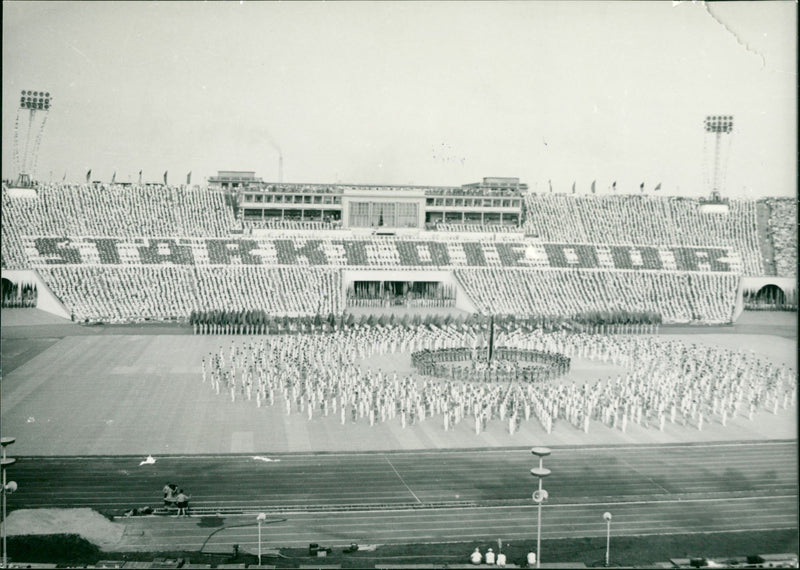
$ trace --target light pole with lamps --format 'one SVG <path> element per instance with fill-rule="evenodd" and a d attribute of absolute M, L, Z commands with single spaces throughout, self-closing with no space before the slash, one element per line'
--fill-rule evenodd
<path fill-rule="evenodd" d="M 0 439 L 0 445 L 2 448 L 2 459 L 0 459 L 0 469 L 2 472 L 2 538 L 3 545 L 2 564 L 3 569 L 8 567 L 7 558 L 7 535 L 6 512 L 6 496 L 8 492 L 13 492 L 17 487 L 15 482 L 7 483 L 6 478 L 6 469 L 15 463 L 16 459 L 6 457 L 6 448 L 15 442 L 15 438 L 11 437 L 4 437 Z"/>
<path fill-rule="evenodd" d="M 542 488 L 542 479 L 551 474 L 550 470 L 543 467 L 543 457 L 551 455 L 551 449 L 544 447 L 535 447 L 531 449 L 531 453 L 539 458 L 539 466 L 531 469 L 531 474 L 538 479 L 538 490 L 534 492 L 532 497 L 534 502 L 538 504 L 537 544 L 536 559 L 536 567 L 540 568 L 541 536 L 541 514 L 542 504 L 548 497 L 548 492 Z"/>
<path fill-rule="evenodd" d="M 612 516 L 610 512 L 604 512 L 603 517 L 607 524 L 607 540 L 605 562 L 605 566 L 608 567 L 609 565 L 610 541 L 610 527 Z"/>
<path fill-rule="evenodd" d="M 262 538 L 261 527 L 262 523 L 267 519 L 266 514 L 262 512 L 258 514 L 257 518 L 258 528 L 258 565 L 261 566 L 262 558 Z"/>

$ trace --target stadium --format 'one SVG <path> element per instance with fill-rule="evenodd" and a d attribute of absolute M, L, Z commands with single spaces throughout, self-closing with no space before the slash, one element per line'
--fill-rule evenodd
<path fill-rule="evenodd" d="M 447 189 L 263 183 L 251 173 L 221 172 L 206 185 L 45 184 L 3 187 L 3 301 L 10 307 L 39 307 L 29 322 L 22 308 L 4 312 L 3 432 L 17 436 L 15 476 L 20 486 L 31 487 L 56 468 L 63 489 L 10 494 L 9 507 L 88 507 L 114 515 L 155 502 L 161 479 L 177 478 L 192 488 L 194 516 L 293 513 L 367 512 L 379 522 L 385 510 L 430 508 L 458 518 L 501 506 L 526 511 L 525 445 L 552 446 L 551 507 L 606 497 L 707 497 L 718 484 L 692 471 L 740 448 L 753 475 L 726 475 L 726 497 L 754 488 L 758 501 L 739 503 L 736 518 L 796 484 L 795 450 L 779 441 L 795 437 L 796 387 L 791 318 L 782 320 L 786 334 L 767 348 L 757 333 L 760 315 L 791 316 L 796 309 L 794 226 L 797 206 L 792 199 L 728 200 L 726 213 L 704 213 L 702 201 L 655 195 L 531 194 L 517 178 L 486 178 L 480 183 Z M 331 542 L 423 541 L 425 521 L 413 519 L 401 538 L 293 530 L 278 547 Z M 572 462 L 616 483 L 604 492 L 558 481 L 559 455 Z M 677 458 L 688 479 L 664 481 L 663 464 L 651 456 L 661 446 Z M 752 524 L 792 526 L 793 507 L 774 508 L 776 518 Z M 202 473 L 220 471 L 238 486 L 235 493 L 218 488 Z M 252 539 L 220 532 L 216 549 Z M 528 533 L 491 528 L 483 532 L 511 541 Z M 481 473 L 481 456 L 503 462 L 495 474 Z M 308 468 L 322 468 L 326 475 L 300 483 Z M 158 460 L 148 472 L 135 468 L 146 455 Z M 94 491 L 81 491 L 88 472 Z M 609 461 L 630 454 L 623 467 Z M 265 490 L 255 482 L 263 476 L 271 482 Z M 437 363 L 421 367 L 423 353 Z"/>
<path fill-rule="evenodd" d="M 4 32 L 4 68 L 1 284 L 2 567 L 210 568 L 798 567 L 797 198 L 787 195 L 785 147 L 776 137 L 791 121 L 763 103 L 779 101 L 784 76 L 751 65 L 777 41 L 766 34 L 732 42 L 714 7 L 670 7 L 586 3 L 585 13 L 554 3 L 420 4 L 416 13 L 398 5 L 250 5 L 116 4 L 39 6 L 10 2 Z M 694 58 L 701 51 L 742 81 L 731 90 Z M 765 21 L 754 11 L 738 33 L 768 28 L 789 9 L 775 7 Z M 654 37 L 607 37 L 605 18 Z M 581 33 L 556 29 L 566 19 L 587 24 Z M 686 107 L 659 99 L 668 90 Z M 658 12 L 664 26 L 644 25 Z"/>

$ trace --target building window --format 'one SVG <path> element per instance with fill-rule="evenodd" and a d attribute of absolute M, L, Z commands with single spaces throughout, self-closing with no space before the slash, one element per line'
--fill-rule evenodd
<path fill-rule="evenodd" d="M 418 227 L 419 223 L 418 210 L 418 203 L 397 203 L 397 219 L 396 221 L 397 227 L 408 228 Z"/>
<path fill-rule="evenodd" d="M 370 203 L 366 202 L 350 202 L 350 208 L 349 225 L 353 227 L 370 227 Z"/>

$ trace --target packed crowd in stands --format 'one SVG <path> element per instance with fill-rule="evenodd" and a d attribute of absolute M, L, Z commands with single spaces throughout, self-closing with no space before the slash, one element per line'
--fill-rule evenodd
<path fill-rule="evenodd" d="M 25 236 L 50 236 L 183 237 L 227 237 L 242 229 L 223 193 L 198 187 L 139 185 L 79 185 L 58 183 L 38 186 L 36 198 L 9 197 L 3 185 L 2 264 L 9 268 L 24 268 L 27 263 L 20 237 Z M 739 269 L 746 275 L 763 275 L 756 224 L 756 201 L 730 200 L 730 213 L 723 215 L 699 214 L 697 200 L 677 197 L 635 196 L 579 196 L 543 194 L 525 196 L 526 208 L 524 231 L 539 241 L 563 243 L 618 244 L 664 246 L 694 245 L 731 248 L 741 252 L 743 266 Z M 767 230 L 773 241 L 778 275 L 792 276 L 796 274 L 797 254 L 796 225 L 796 202 L 791 199 L 766 199 L 770 212 Z M 321 231 L 330 228 L 325 221 L 264 221 L 264 228 Z M 446 225 L 442 227 L 444 236 L 450 231 L 476 231 L 472 224 Z M 483 226 L 478 229 L 492 232 L 514 231 L 513 227 Z"/>
<path fill-rule="evenodd" d="M 105 266 L 76 265 L 44 267 L 39 271 L 57 297 L 81 320 L 115 322 L 150 320 L 186 320 L 193 310 L 246 310 L 259 307 L 271 314 L 290 316 L 340 314 L 343 308 L 339 271 L 333 267 L 280 267 L 241 265 L 217 266 L 185 266 L 163 265 L 139 266 Z M 738 279 L 734 274 L 548 270 L 522 270 L 487 268 L 458 270 L 455 274 L 481 314 L 508 314 L 520 316 L 569 317 L 586 311 L 605 312 L 630 311 L 659 313 L 665 323 L 728 323 L 732 318 Z M 445 298 L 408 300 L 412 306 L 453 306 L 455 299 L 449 296 Z M 348 298 L 347 305 L 358 306 L 359 300 Z M 384 301 L 367 300 L 368 307 Z"/>
<path fill-rule="evenodd" d="M 13 200 L 8 195 L 5 184 L 2 187 L 2 199 L 0 211 L 2 218 L 2 229 L 0 245 L 0 261 L 2 268 L 15 269 L 23 269 L 29 266 L 25 255 L 20 234 L 25 229 L 24 225 L 16 220 L 13 214 L 14 207 L 12 204 Z"/>
<path fill-rule="evenodd" d="M 2 292 L 0 294 L 0 299 L 2 302 L 2 308 L 31 308 L 37 306 L 38 296 L 37 288 L 35 284 L 18 284 L 3 280 Z"/>
<path fill-rule="evenodd" d="M 479 268 L 455 270 L 457 277 L 480 312 L 490 314 L 569 316 L 586 311 L 619 311 L 623 310 L 660 313 L 664 323 L 682 323 L 696 321 L 708 323 L 726 323 L 731 322 L 739 278 L 734 274 L 647 272 L 643 271 L 603 271 L 543 270 Z"/>
<path fill-rule="evenodd" d="M 402 296 L 378 298 L 371 298 L 347 297 L 346 304 L 349 307 L 353 307 L 368 308 L 400 306 L 408 308 L 441 308 L 454 307 L 456 302 L 455 298 L 434 298 L 418 297 L 411 294 Z"/>
<path fill-rule="evenodd" d="M 311 421 L 316 416 L 334 416 L 343 424 L 351 422 L 398 422 L 402 428 L 431 419 L 448 431 L 463 422 L 480 434 L 491 421 L 499 421 L 513 435 L 523 422 L 533 418 L 550 434 L 561 423 L 587 433 L 594 422 L 625 432 L 629 424 L 662 431 L 668 421 L 699 430 L 712 421 L 724 425 L 737 415 L 752 419 L 755 413 L 765 409 L 775 414 L 796 404 L 796 384 L 793 370 L 763 361 L 750 352 L 642 336 L 603 336 L 564 332 L 552 333 L 518 331 L 498 334 L 495 345 L 613 363 L 628 369 L 626 376 L 598 378 L 579 385 L 554 382 L 518 383 L 462 382 L 414 374 L 405 376 L 365 368 L 363 360 L 375 355 L 487 345 L 485 330 L 479 327 L 399 327 L 365 326 L 337 330 L 334 334 L 269 337 L 223 345 L 202 359 L 202 383 L 233 402 L 242 399 L 258 407 L 277 406 L 286 414 L 303 414 Z"/>
<path fill-rule="evenodd" d="M 790 198 L 767 198 L 766 203 L 770 211 L 768 230 L 769 236 L 772 241 L 777 275 L 783 277 L 797 277 L 798 252 L 797 219 L 797 200 Z"/>
<path fill-rule="evenodd" d="M 223 193 L 198 187 L 170 186 L 44 184 L 36 188 L 37 198 L 3 198 L 3 217 L 22 234 L 42 236 L 169 236 L 226 237 L 235 226 L 232 207 L 227 204 Z"/>
<path fill-rule="evenodd" d="M 2 186 L 2 267 L 16 270 L 31 267 L 31 256 L 37 253 L 45 280 L 80 320 L 186 319 L 192 310 L 263 309 L 275 314 L 302 315 L 342 311 L 339 265 L 386 267 L 431 268 L 445 262 L 470 265 L 501 264 L 507 266 L 454 270 L 479 312 L 524 315 L 569 316 L 582 311 L 653 311 L 661 314 L 666 322 L 729 323 L 734 305 L 738 271 L 753 276 L 762 273 L 754 201 L 731 200 L 729 215 L 699 214 L 696 200 L 676 197 L 527 195 L 525 232 L 538 236 L 520 257 L 520 238 L 504 233 L 473 243 L 454 243 L 444 231 L 436 240 L 414 236 L 380 237 L 346 242 L 332 239 L 289 241 L 274 240 L 259 254 L 266 265 L 246 265 L 240 244 L 201 243 L 202 238 L 230 237 L 237 224 L 223 193 L 207 189 L 152 186 L 44 184 L 36 189 L 38 197 L 10 197 Z M 733 263 L 734 273 L 681 273 L 666 271 L 546 270 L 554 255 L 569 267 L 586 267 L 578 245 L 554 253 L 538 240 L 572 243 L 639 245 L 639 258 L 599 245 L 587 256 L 613 260 L 613 266 L 623 269 L 655 265 L 671 271 L 667 258 L 673 253 L 642 247 L 666 245 L 724 247 L 741 251 L 743 264 Z M 796 275 L 796 202 L 791 199 L 768 199 L 768 234 L 773 244 L 778 275 Z M 90 244 L 63 249 L 56 241 L 79 236 L 113 236 L 130 240 L 114 251 Z M 318 225 L 297 227 L 311 232 L 324 230 L 324 222 L 298 222 Z M 172 238 L 175 247 L 148 242 L 152 237 Z M 58 257 L 65 263 L 85 263 L 89 265 L 72 267 L 50 266 Z M 535 266 L 537 270 L 509 268 L 515 265 Z M 181 266 L 196 250 L 203 254 Z M 224 270 L 207 264 L 232 264 Z M 306 265 L 330 264 L 312 271 Z M 96 262 L 110 267 L 92 267 Z"/>
<path fill-rule="evenodd" d="M 425 189 L 425 196 L 480 196 L 503 197 L 517 197 L 521 195 L 519 189 L 505 188 L 498 188 L 482 186 L 483 187 L 473 187 L 464 186 L 460 187 L 429 187 Z"/>
<path fill-rule="evenodd" d="M 53 267 L 40 270 L 42 276 L 56 295 L 70 310 L 77 321 L 102 322 L 185 321 L 193 311 L 222 309 L 239 311 L 259 307 L 271 314 L 294 316 L 341 313 L 339 273 L 332 269 L 246 266 L 212 267 L 190 266 L 143 266 L 135 267 L 117 266 L 103 267 L 78 265 Z"/>
<path fill-rule="evenodd" d="M 277 184 L 274 183 L 263 186 L 265 191 L 273 193 L 313 193 L 336 194 L 342 194 L 342 186 L 320 184 L 288 183 L 281 183 Z"/>
<path fill-rule="evenodd" d="M 473 233 L 505 233 L 520 232 L 521 228 L 515 224 L 495 225 L 489 225 L 477 223 L 467 223 L 463 224 L 445 223 L 439 223 L 434 224 L 435 231 L 446 232 Z"/>
<path fill-rule="evenodd" d="M 630 196 L 577 196 L 558 194 L 528 194 L 525 199 L 526 209 L 524 228 L 527 234 L 535 236 L 544 241 L 576 243 L 652 245 L 670 245 L 732 247 L 741 252 L 744 264 L 744 273 L 748 275 L 762 275 L 763 271 L 756 227 L 756 201 L 730 200 L 729 214 L 723 215 L 700 214 L 698 200 L 680 197 Z"/>
<path fill-rule="evenodd" d="M 253 230 L 298 230 L 309 231 L 332 230 L 341 228 L 341 222 L 337 221 L 277 220 L 249 220 L 245 218 L 242 222 L 244 231 L 252 234 Z"/>

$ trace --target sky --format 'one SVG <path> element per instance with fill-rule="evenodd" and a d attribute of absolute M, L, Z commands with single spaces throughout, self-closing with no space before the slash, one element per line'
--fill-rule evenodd
<path fill-rule="evenodd" d="M 42 128 L 35 178 L 81 182 L 90 168 L 94 180 L 136 181 L 140 169 L 145 181 L 159 181 L 167 170 L 170 183 L 201 182 L 219 170 L 251 170 L 266 180 L 277 181 L 280 154 L 285 182 L 440 185 L 457 186 L 491 176 L 516 176 L 536 191 L 588 191 L 593 181 L 602 194 L 616 181 L 619 192 L 651 191 L 660 182 L 663 194 L 707 195 L 711 188 L 716 137 L 703 131 L 706 115 L 734 115 L 733 133 L 721 136 L 719 170 L 724 196 L 794 196 L 797 182 L 797 2 L 545 2 L 3 2 L 2 176 L 15 178 L 28 139 L 28 153 Z M 48 91 L 54 99 L 49 114 L 36 113 L 29 131 L 30 112 L 18 110 L 20 90 Z"/>

